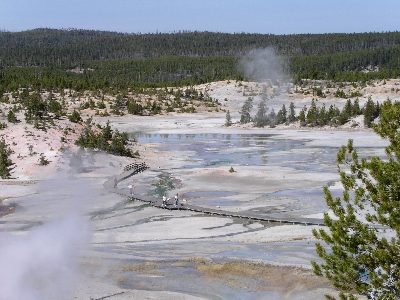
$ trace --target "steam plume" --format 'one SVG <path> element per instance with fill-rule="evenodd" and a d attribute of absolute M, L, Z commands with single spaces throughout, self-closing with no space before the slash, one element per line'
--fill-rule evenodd
<path fill-rule="evenodd" d="M 40 193 L 26 197 L 21 205 L 25 207 L 25 211 L 18 212 L 21 216 L 16 215 L 16 220 L 44 222 L 44 224 L 36 227 L 29 231 L 15 231 L 16 234 L 4 233 L 0 234 L 0 299 L 9 300 L 29 300 L 72 299 L 75 293 L 75 287 L 80 279 L 81 273 L 79 269 L 78 259 L 82 249 L 90 240 L 89 220 L 84 215 L 85 208 L 89 200 L 96 196 L 90 188 L 88 180 L 82 179 L 68 179 L 64 177 L 60 179 L 47 180 L 40 187 Z"/>
<path fill-rule="evenodd" d="M 288 77 L 285 73 L 285 60 L 280 56 L 276 54 L 272 48 L 267 48 L 263 49 L 253 49 L 248 52 L 240 59 L 239 64 L 239 68 L 242 69 L 246 77 L 253 80 L 261 82 L 272 81 L 288 81 Z"/>
<path fill-rule="evenodd" d="M 1 284 L 0 295 L 0 299 L 19 300 L 60 299 L 68 299 L 73 293 L 73 287 L 78 279 L 79 273 L 77 263 L 78 253 L 77 244 L 82 243 L 84 239 L 85 226 L 83 220 L 77 215 L 69 215 L 62 219 L 48 223 L 34 230 L 27 236 L 12 236 L 2 237 L 2 243 L 0 251 L 0 280 Z"/>

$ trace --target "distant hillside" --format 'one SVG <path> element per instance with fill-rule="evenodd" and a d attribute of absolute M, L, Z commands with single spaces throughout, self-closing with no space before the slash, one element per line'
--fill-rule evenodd
<path fill-rule="evenodd" d="M 278 54 L 288 58 L 286 69 L 294 78 L 312 78 L 341 80 L 350 74 L 357 80 L 367 80 L 372 76 L 395 77 L 400 75 L 400 32 L 337 34 L 304 34 L 288 35 L 254 34 L 239 33 L 233 34 L 209 32 L 190 32 L 143 34 L 129 34 L 101 31 L 77 30 L 36 29 L 22 32 L 0 32 L 0 91 L 9 90 L 18 85 L 33 85 L 82 88 L 107 87 L 118 88 L 145 83 L 155 85 L 197 83 L 225 79 L 243 79 L 244 75 L 236 67 L 237 59 L 249 50 L 254 49 L 272 47 Z M 90 69 L 90 72 L 65 72 L 75 68 Z M 360 71 L 373 70 L 380 72 L 366 75 Z"/>
<path fill-rule="evenodd" d="M 33 30 L 13 33 L 5 32 L 0 32 L 0 57 L 2 66 L 41 66 L 62 65 L 66 67 L 72 67 L 87 60 L 99 60 L 137 58 L 153 58 L 169 56 L 224 56 L 241 55 L 248 49 L 272 47 L 280 54 L 285 55 L 299 54 L 300 55 L 327 54 L 365 50 L 385 49 L 400 45 L 400 32 L 343 34 L 303 34 L 289 35 L 251 34 L 239 33 L 235 34 L 204 32 L 194 32 L 147 34 L 125 34 L 112 32 L 81 30 L 37 29 Z"/>

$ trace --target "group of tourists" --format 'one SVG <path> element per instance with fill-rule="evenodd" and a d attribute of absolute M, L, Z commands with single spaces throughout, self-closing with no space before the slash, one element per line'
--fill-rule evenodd
<path fill-rule="evenodd" d="M 166 194 L 165 192 L 162 198 L 162 207 L 167 207 L 168 203 L 169 205 L 170 198 L 167 198 Z M 135 187 L 133 184 L 134 183 L 132 183 L 128 185 L 128 187 L 130 192 L 130 196 L 133 196 Z M 174 204 L 173 202 L 174 207 L 177 207 L 179 203 L 178 194 L 177 192 L 176 195 L 174 197 Z M 114 188 L 116 188 L 118 183 L 118 181 L 116 177 L 114 177 Z"/>
<path fill-rule="evenodd" d="M 162 207 L 166 207 L 167 206 L 170 199 L 171 198 L 167 198 L 165 192 L 162 199 Z M 178 197 L 178 193 L 177 193 L 174 198 L 174 207 L 177 207 L 179 202 Z"/>

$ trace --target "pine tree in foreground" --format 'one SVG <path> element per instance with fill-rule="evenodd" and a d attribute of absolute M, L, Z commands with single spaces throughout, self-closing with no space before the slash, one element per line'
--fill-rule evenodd
<path fill-rule="evenodd" d="M 359 159 L 357 152 L 353 147 L 353 141 L 349 140 L 347 146 L 342 146 L 337 157 L 342 184 L 344 188 L 343 197 L 334 199 L 326 186 L 324 189 L 326 202 L 336 217 L 335 221 L 325 213 L 324 222 L 328 229 L 313 230 L 314 237 L 326 243 L 316 243 L 316 252 L 324 262 L 320 264 L 312 262 L 315 274 L 326 277 L 332 281 L 333 285 L 341 290 L 340 299 L 357 299 L 353 294 L 364 295 L 373 300 L 391 300 L 400 299 L 400 151 L 400 103 L 388 100 L 382 105 L 380 123 L 374 127 L 374 131 L 383 138 L 389 140 L 389 145 L 386 149 L 387 159 L 384 160 L 376 156 L 369 159 Z M 335 299 L 327 295 L 327 299 Z"/>

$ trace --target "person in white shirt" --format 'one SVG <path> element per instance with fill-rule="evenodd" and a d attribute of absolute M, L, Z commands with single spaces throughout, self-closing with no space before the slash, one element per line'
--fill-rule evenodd
<path fill-rule="evenodd" d="M 174 205 L 175 207 L 178 206 L 178 192 L 175 196 L 175 201 Z"/>

